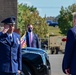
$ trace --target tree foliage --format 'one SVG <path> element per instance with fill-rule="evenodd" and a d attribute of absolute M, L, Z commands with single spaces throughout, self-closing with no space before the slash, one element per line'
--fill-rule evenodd
<path fill-rule="evenodd" d="M 20 30 L 22 36 L 27 30 L 27 26 L 28 24 L 32 24 L 34 28 L 34 32 L 38 34 L 40 38 L 44 38 L 48 32 L 48 24 L 47 26 L 45 18 L 41 18 L 39 15 L 39 13 L 37 9 L 38 8 L 36 8 L 32 6 L 27 6 L 27 4 L 22 5 L 24 4 L 18 4 L 18 27 Z"/>
<path fill-rule="evenodd" d="M 76 12 L 76 4 L 72 4 L 74 5 L 68 6 L 68 8 L 64 8 L 63 5 L 61 8 L 59 17 L 58 21 L 60 30 L 61 30 L 61 34 L 66 35 L 68 30 L 72 27 L 72 23 L 73 17 L 72 13 L 75 12 Z"/>

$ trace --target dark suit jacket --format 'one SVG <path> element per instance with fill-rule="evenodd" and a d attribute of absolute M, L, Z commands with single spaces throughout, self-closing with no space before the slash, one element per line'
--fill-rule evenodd
<path fill-rule="evenodd" d="M 65 73 L 65 69 L 69 68 L 70 69 L 70 73 L 74 75 L 76 75 L 76 26 L 75 26 L 69 30 L 67 36 L 67 40 L 65 50 L 65 52 L 62 65 L 63 72 Z"/>
<path fill-rule="evenodd" d="M 39 40 L 37 34 L 34 34 L 33 32 L 33 47 L 37 48 L 41 47 L 39 45 Z M 26 32 L 26 39 L 27 47 L 30 47 L 29 40 L 28 32 Z"/>
<path fill-rule="evenodd" d="M 19 71 L 17 70 L 21 70 L 21 63 L 22 65 L 21 60 L 21 51 L 20 40 L 20 36 L 16 33 L 14 33 L 12 34 L 13 40 L 12 44 L 9 38 L 7 33 L 5 34 L 4 35 L 1 31 L 0 34 L 0 72 L 9 72 L 7 73 L 11 72 L 9 73 L 15 73 Z"/>

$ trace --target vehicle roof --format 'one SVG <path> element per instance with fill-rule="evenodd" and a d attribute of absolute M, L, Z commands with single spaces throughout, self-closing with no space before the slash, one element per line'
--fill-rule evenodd
<path fill-rule="evenodd" d="M 24 50 L 32 52 L 35 52 L 38 53 L 36 52 L 41 53 L 46 53 L 46 51 L 40 48 L 35 48 L 31 47 L 28 47 L 21 49 Z"/>

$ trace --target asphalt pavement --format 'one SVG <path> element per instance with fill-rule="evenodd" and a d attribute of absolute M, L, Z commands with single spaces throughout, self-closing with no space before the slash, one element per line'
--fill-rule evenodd
<path fill-rule="evenodd" d="M 52 55 L 53 54 L 49 55 L 49 58 L 51 66 L 51 75 L 65 75 L 62 70 L 62 62 L 64 54 L 54 54 Z"/>

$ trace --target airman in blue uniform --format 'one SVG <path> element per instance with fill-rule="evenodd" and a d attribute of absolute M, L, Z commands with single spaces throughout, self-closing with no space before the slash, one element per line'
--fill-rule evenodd
<path fill-rule="evenodd" d="M 22 61 L 21 49 L 20 40 L 20 35 L 14 32 L 14 27 L 15 29 L 14 25 L 15 27 L 15 17 L 11 17 L 7 18 L 0 22 L 4 24 L 4 28 L 3 29 L 0 33 L 0 75 L 18 75 L 21 71 L 22 67 L 21 69 L 22 66 L 21 63 L 22 65 L 21 61 Z"/>

